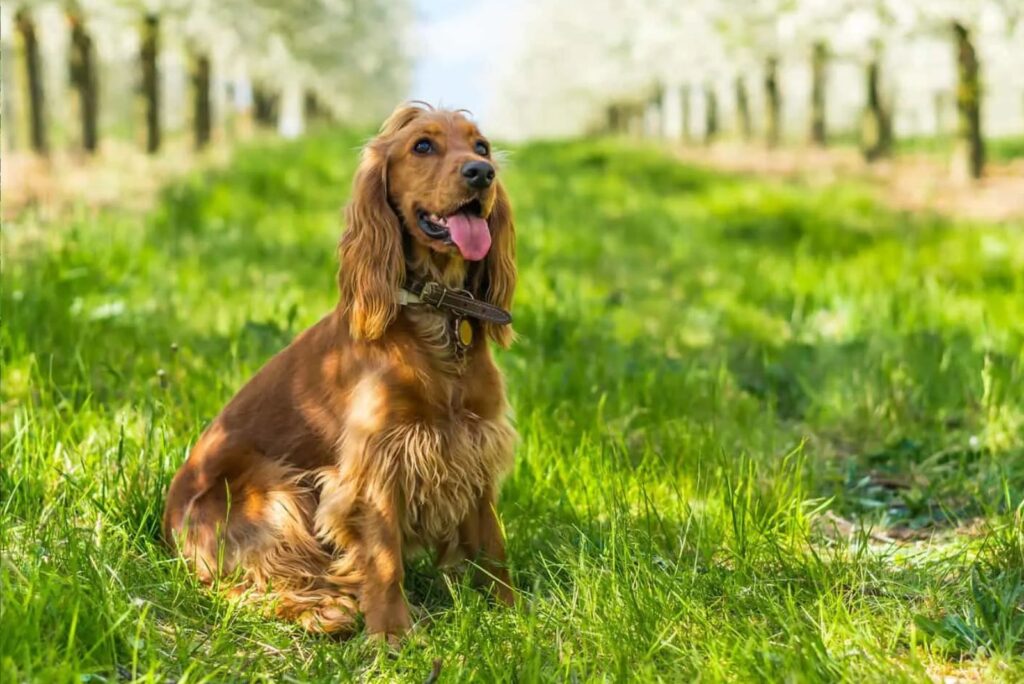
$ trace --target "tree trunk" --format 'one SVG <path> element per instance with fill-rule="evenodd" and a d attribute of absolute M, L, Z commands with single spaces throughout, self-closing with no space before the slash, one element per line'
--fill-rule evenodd
<path fill-rule="evenodd" d="M 254 118 L 257 123 L 266 127 L 276 127 L 277 113 L 277 98 L 268 91 L 263 86 L 256 86 L 253 93 L 254 113 Z"/>
<path fill-rule="evenodd" d="M 146 102 L 147 152 L 154 154 L 158 151 L 161 143 L 159 76 L 158 66 L 159 44 L 159 17 L 154 14 L 150 14 L 145 17 L 141 50 L 143 96 Z"/>
<path fill-rule="evenodd" d="M 48 141 L 46 125 L 44 92 L 39 49 L 34 23 L 28 11 L 22 9 L 17 13 L 16 18 L 17 29 L 21 35 L 24 50 L 29 100 L 30 128 L 32 149 L 40 154 L 48 154 Z"/>
<path fill-rule="evenodd" d="M 771 147 L 777 146 L 781 138 L 781 100 L 778 82 L 778 59 L 770 56 L 766 61 L 766 67 L 764 84 L 766 105 L 766 142 Z"/>
<path fill-rule="evenodd" d="M 663 97 L 661 91 L 657 90 L 650 98 L 647 103 L 643 108 L 644 124 L 644 133 L 645 137 L 657 138 L 662 137 L 662 122 L 664 114 L 663 107 Z"/>
<path fill-rule="evenodd" d="M 983 174 L 985 159 L 985 150 L 981 127 L 981 96 L 978 60 L 971 36 L 967 28 L 958 22 L 953 22 L 952 29 L 956 43 L 958 80 L 956 94 L 958 116 L 957 135 L 957 155 L 966 159 L 967 170 L 971 178 L 980 178 Z"/>
<path fill-rule="evenodd" d="M 742 76 L 737 76 L 735 80 L 735 92 L 739 131 L 744 141 L 749 141 L 752 135 L 752 125 L 747 91 L 745 82 Z"/>
<path fill-rule="evenodd" d="M 306 90 L 304 97 L 304 109 L 307 122 L 312 123 L 319 121 L 321 117 L 322 112 L 319 100 L 315 92 L 311 90 Z"/>
<path fill-rule="evenodd" d="M 71 29 L 70 72 L 71 81 L 78 94 L 82 146 L 87 152 L 94 153 L 98 147 L 98 112 L 97 75 L 92 38 L 85 29 L 83 17 L 78 12 L 69 12 L 68 19 Z"/>
<path fill-rule="evenodd" d="M 709 84 L 705 86 L 705 134 L 704 139 L 705 143 L 711 143 L 717 135 L 719 127 L 718 120 L 718 109 L 717 96 L 712 86 Z"/>
<path fill-rule="evenodd" d="M 19 109 L 11 91 L 15 87 L 16 77 L 13 69 L 16 59 L 15 53 L 7 41 L 0 41 L 0 120 L 2 124 L 0 128 L 3 137 L 0 146 L 0 154 L 17 148 L 19 138 L 18 121 L 18 115 Z"/>
<path fill-rule="evenodd" d="M 682 124 L 682 137 L 684 142 L 689 142 L 691 139 L 691 87 L 687 85 L 682 87 L 681 96 Z"/>
<path fill-rule="evenodd" d="M 195 56 L 192 79 L 193 83 L 194 107 L 193 117 L 194 141 L 197 149 L 201 149 L 207 146 L 211 137 L 211 130 L 212 110 L 210 88 L 210 57 L 203 52 Z"/>
<path fill-rule="evenodd" d="M 645 125 L 644 105 L 633 102 L 629 106 L 629 134 L 634 137 L 643 137 Z"/>
<path fill-rule="evenodd" d="M 278 134 L 285 139 L 296 139 L 305 132 L 305 121 L 303 115 L 303 95 L 304 91 L 300 83 L 294 80 L 284 85 L 280 98 L 280 107 L 278 117 Z"/>
<path fill-rule="evenodd" d="M 812 77 L 811 100 L 811 122 L 810 139 L 813 144 L 824 146 L 827 142 L 826 129 L 826 76 L 828 53 L 826 43 L 819 41 L 814 44 L 812 50 Z"/>
<path fill-rule="evenodd" d="M 862 128 L 862 148 L 866 161 L 872 162 L 889 155 L 892 143 L 891 124 L 889 115 L 882 101 L 880 83 L 880 57 L 876 54 L 868 63 L 866 73 L 866 105 Z"/>
<path fill-rule="evenodd" d="M 611 104 L 606 107 L 606 129 L 609 133 L 614 134 L 618 133 L 619 122 L 618 109 L 615 104 Z"/>

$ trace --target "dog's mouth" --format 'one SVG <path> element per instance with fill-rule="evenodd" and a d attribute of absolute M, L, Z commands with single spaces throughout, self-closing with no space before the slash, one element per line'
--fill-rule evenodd
<path fill-rule="evenodd" d="M 421 209 L 417 211 L 417 222 L 419 227 L 428 238 L 456 246 L 464 258 L 470 261 L 481 261 L 487 254 L 491 245 L 491 237 L 488 223 L 482 216 L 483 206 L 477 198 L 465 202 L 445 215 L 440 215 Z"/>

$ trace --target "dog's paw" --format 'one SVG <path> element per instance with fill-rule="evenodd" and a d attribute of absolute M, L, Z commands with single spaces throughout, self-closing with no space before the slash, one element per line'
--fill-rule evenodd
<path fill-rule="evenodd" d="M 339 599 L 324 602 L 306 610 L 298 615 L 297 620 L 302 627 L 308 631 L 329 634 L 341 634 L 354 631 L 357 621 L 353 606 L 347 601 Z"/>

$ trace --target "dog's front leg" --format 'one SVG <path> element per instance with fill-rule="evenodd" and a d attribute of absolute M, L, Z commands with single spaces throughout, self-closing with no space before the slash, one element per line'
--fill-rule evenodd
<path fill-rule="evenodd" d="M 364 615 L 367 632 L 385 638 L 395 646 L 399 637 L 410 629 L 411 620 L 402 585 L 404 575 L 399 514 L 393 494 L 379 495 L 367 502 L 356 522 L 357 542 L 363 564 L 363 583 L 359 598 L 360 608 Z"/>
<path fill-rule="evenodd" d="M 489 488 L 480 496 L 475 507 L 470 512 L 459 527 L 459 547 L 463 555 L 477 565 L 474 571 L 474 581 L 480 586 L 490 586 L 495 597 L 505 605 L 513 605 L 514 599 L 510 577 L 505 564 L 506 558 L 505 547 L 500 525 L 497 515 L 495 497 Z"/>

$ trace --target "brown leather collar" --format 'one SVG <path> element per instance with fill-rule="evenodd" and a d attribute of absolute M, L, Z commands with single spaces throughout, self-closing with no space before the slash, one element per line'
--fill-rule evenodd
<path fill-rule="evenodd" d="M 400 304 L 422 303 L 444 310 L 449 311 L 460 317 L 468 317 L 499 325 L 507 325 L 513 321 L 510 313 L 501 308 L 476 299 L 468 291 L 448 288 L 436 282 L 410 279 L 405 282 L 400 295 Z M 403 297 L 405 293 L 412 295 Z"/>

